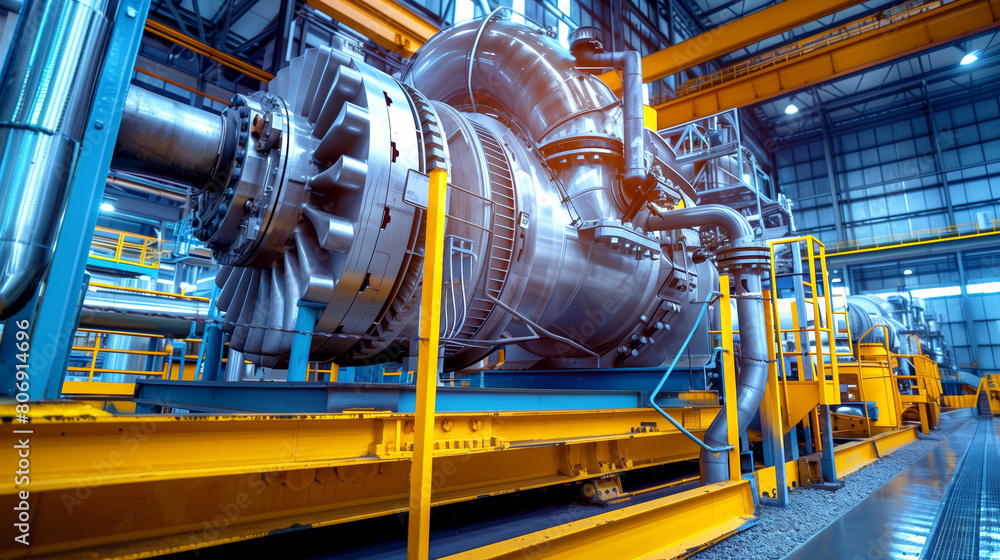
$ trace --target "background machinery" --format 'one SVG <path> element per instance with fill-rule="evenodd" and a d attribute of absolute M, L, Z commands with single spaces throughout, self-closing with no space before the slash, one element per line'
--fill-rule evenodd
<path fill-rule="evenodd" d="M 742 145 L 735 111 L 659 132 L 643 103 L 641 57 L 635 51 L 605 51 L 600 30 L 581 26 L 570 35 L 568 51 L 543 26 L 513 22 L 504 8 L 433 34 L 393 76 L 332 47 L 308 49 L 271 78 L 263 91 L 233 97 L 219 115 L 126 84 L 147 4 L 124 1 L 29 3 L 14 47 L 0 103 L 1 178 L 15 187 L 0 202 L 5 228 L 0 239 L 0 315 L 35 340 L 48 336 L 69 350 L 32 356 L 34 464 L 33 508 L 49 512 L 36 526 L 37 544 L 16 554 L 145 555 L 190 550 L 303 528 L 342 525 L 409 512 L 423 530 L 410 538 L 427 555 L 427 511 L 492 496 L 556 487 L 650 531 L 697 511 L 697 522 L 645 542 L 634 554 L 684 555 L 753 524 L 757 504 L 787 505 L 787 489 L 798 483 L 837 488 L 834 437 L 900 436 L 883 454 L 917 436 L 902 424 L 909 407 L 926 430 L 937 423 L 939 386 L 936 360 L 948 357 L 932 330 L 911 298 L 897 310 L 866 298 L 837 306 L 828 286 L 822 243 L 793 237 L 788 200 L 768 196 L 754 152 Z M 183 201 L 182 240 L 170 258 L 218 264 L 211 298 L 158 292 L 152 279 L 118 283 L 50 274 L 49 263 L 70 251 L 66 238 L 95 228 L 73 210 L 99 202 L 87 188 L 105 182 Z M 110 386 L 130 377 L 135 390 L 111 394 L 143 414 L 117 415 L 75 403 L 40 402 L 71 394 L 72 384 L 95 380 Z M 379 366 L 417 374 L 417 383 L 341 383 L 336 371 Z M 120 265 L 123 251 L 137 250 L 140 269 L 159 239 L 132 240 L 106 231 L 104 260 Z M 517 536 L 526 548 L 569 537 L 555 529 Z M 614 555 L 606 518 L 588 516 L 582 521 Z M 82 288 L 74 317 L 49 312 L 55 298 L 71 299 Z M 783 300 L 779 278 L 790 275 L 807 286 Z M 99 465 L 101 479 L 93 485 L 77 465 Z M 223 526 L 209 523 L 219 508 L 234 513 Z M 774 267 L 776 255 L 797 261 L 788 272 Z M 34 56 L 47 44 L 57 45 L 41 63 Z M 4 488 L 3 502 L 17 499 L 16 488 Z"/>

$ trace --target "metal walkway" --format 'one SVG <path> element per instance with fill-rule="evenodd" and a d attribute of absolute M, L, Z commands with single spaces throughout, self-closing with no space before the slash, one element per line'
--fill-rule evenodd
<path fill-rule="evenodd" d="M 922 557 L 927 560 L 954 560 L 995 559 L 1000 558 L 1000 452 L 998 448 L 995 422 L 987 419 L 979 419 L 976 433 L 957 472 L 950 485 L 939 513 L 932 536 Z"/>
<path fill-rule="evenodd" d="M 958 558 L 965 560 L 1000 559 L 1000 425 L 1000 420 L 972 419 L 930 452 L 790 554 L 785 560 L 880 558 L 899 560 L 932 560 Z"/>

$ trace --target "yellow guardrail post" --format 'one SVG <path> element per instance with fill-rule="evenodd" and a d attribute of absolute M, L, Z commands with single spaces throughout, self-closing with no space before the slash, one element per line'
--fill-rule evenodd
<path fill-rule="evenodd" d="M 727 436 L 728 442 L 733 448 L 728 451 L 730 480 L 741 480 L 740 449 L 737 415 L 736 402 L 737 400 L 734 347 L 730 299 L 729 275 L 719 275 L 721 296 L 719 300 L 721 331 L 721 345 L 723 349 L 723 374 L 726 414 L 731 421 L 727 422 Z"/>
<path fill-rule="evenodd" d="M 432 169 L 430 174 L 425 241 L 425 251 L 419 333 L 418 370 L 414 424 L 414 441 L 411 465 L 407 551 L 407 560 L 427 560 L 429 552 L 430 511 L 432 494 L 432 466 L 434 446 L 435 405 L 438 368 L 440 317 L 440 307 L 447 186 L 447 172 L 443 169 Z"/>
<path fill-rule="evenodd" d="M 93 354 L 91 360 L 89 371 L 88 381 L 92 382 L 95 371 L 99 353 L 100 351 L 100 334 L 95 332 L 95 337 L 93 349 Z"/>
<path fill-rule="evenodd" d="M 775 346 L 775 323 L 778 319 L 772 312 L 773 299 L 771 290 L 761 290 L 765 302 L 764 311 L 766 330 L 768 334 L 768 379 L 760 411 L 761 418 L 762 441 L 765 451 L 765 460 L 770 459 L 771 464 L 765 463 L 765 467 L 775 467 L 775 492 L 773 505 L 784 507 L 788 506 L 787 483 L 787 473 L 785 468 L 784 429 L 782 418 L 782 411 L 780 403 Z"/>

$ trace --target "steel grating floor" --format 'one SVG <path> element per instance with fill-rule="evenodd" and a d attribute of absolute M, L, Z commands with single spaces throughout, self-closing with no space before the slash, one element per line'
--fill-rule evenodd
<path fill-rule="evenodd" d="M 786 557 L 786 560 L 853 559 L 933 560 L 946 559 L 979 560 L 991 559 L 1000 560 L 1000 419 L 971 420 L 905 470 Z"/>
<path fill-rule="evenodd" d="M 1000 470 L 1000 454 L 993 420 L 981 420 L 964 458 L 949 487 L 939 512 L 932 535 L 922 557 L 927 560 L 954 560 L 995 559 L 1000 558 Z"/>

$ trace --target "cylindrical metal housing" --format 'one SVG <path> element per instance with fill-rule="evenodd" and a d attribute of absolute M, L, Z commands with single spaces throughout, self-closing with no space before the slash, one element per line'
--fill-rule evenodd
<path fill-rule="evenodd" d="M 32 297 L 45 270 L 63 211 L 66 187 L 75 166 L 78 144 L 82 140 L 109 25 L 105 16 L 106 0 L 64 1 L 31 1 L 13 48 L 0 105 L 0 204 L 0 319 L 8 317 L 19 310 Z"/>
<path fill-rule="evenodd" d="M 203 301 L 103 290 L 87 291 L 80 317 L 80 328 L 115 330 L 161 335 L 173 338 L 186 338 L 191 334 L 193 322 L 197 334 L 209 318 L 209 304 Z"/>
<path fill-rule="evenodd" d="M 222 117 L 152 93 L 134 85 L 129 88 L 111 168 L 128 172 L 137 172 L 200 188 L 216 173 L 222 156 L 225 134 L 225 121 Z"/>
<path fill-rule="evenodd" d="M 646 197 L 654 195 L 664 209 L 695 206 L 692 188 L 673 168 L 674 154 L 662 139 L 641 127 L 634 90 L 629 92 L 631 114 L 623 115 L 621 102 L 599 78 L 578 68 L 576 60 L 540 30 L 491 17 L 454 26 L 427 41 L 399 82 L 365 64 L 324 48 L 309 51 L 278 73 L 265 92 L 238 97 L 223 119 L 233 134 L 231 160 L 224 155 L 216 167 L 232 166 L 232 178 L 195 198 L 195 229 L 221 264 L 218 301 L 232 347 L 256 364 L 279 368 L 286 364 L 302 307 L 317 314 L 310 358 L 356 366 L 401 359 L 417 335 L 424 242 L 423 210 L 429 169 L 444 168 L 448 173 L 444 282 L 440 311 L 446 368 L 459 368 L 506 344 L 521 344 L 542 366 L 559 368 L 656 366 L 673 357 L 684 338 L 668 332 L 694 330 L 697 313 L 686 312 L 704 300 L 718 280 L 712 261 L 692 258 L 698 236 L 648 230 Z M 742 242 L 753 233 L 738 214 L 686 210 L 678 215 L 677 230 L 719 223 Z M 709 355 L 707 324 L 691 346 L 692 354 Z M 632 72 L 638 57 L 623 53 L 615 57 Z M 642 199 L 634 182 L 644 172 Z M 698 219 L 680 221 L 685 211 Z"/>

